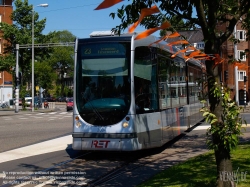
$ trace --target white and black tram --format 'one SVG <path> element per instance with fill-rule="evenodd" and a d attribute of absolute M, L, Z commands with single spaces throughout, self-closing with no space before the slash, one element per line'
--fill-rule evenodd
<path fill-rule="evenodd" d="M 179 50 L 177 48 L 168 46 L 165 41 L 155 44 L 151 44 L 160 38 L 152 36 L 139 40 L 134 40 L 136 34 L 133 35 L 109 36 L 92 37 L 83 39 L 76 39 L 75 46 L 74 92 L 73 127 L 73 149 L 78 150 L 126 151 L 131 151 L 159 147 L 179 135 L 188 128 L 194 125 L 202 119 L 202 114 L 198 111 L 202 106 L 198 99 L 199 93 L 202 89 L 198 83 L 198 79 L 202 77 L 202 67 L 199 60 L 190 59 L 186 62 L 180 55 L 172 59 L 171 55 Z"/>

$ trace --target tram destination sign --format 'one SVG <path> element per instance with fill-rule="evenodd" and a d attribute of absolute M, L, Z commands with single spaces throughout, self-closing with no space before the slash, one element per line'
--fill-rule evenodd
<path fill-rule="evenodd" d="M 106 44 L 100 43 L 92 43 L 90 44 L 86 44 L 81 47 L 81 53 L 83 57 L 100 56 L 124 56 L 126 53 L 126 48 L 125 44 L 119 43 L 104 43 Z"/>

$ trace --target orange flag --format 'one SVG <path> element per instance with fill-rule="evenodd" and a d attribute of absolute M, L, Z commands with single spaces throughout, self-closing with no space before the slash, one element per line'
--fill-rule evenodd
<path fill-rule="evenodd" d="M 185 40 L 181 40 L 173 42 L 172 42 L 167 45 L 173 46 L 171 45 L 180 45 L 181 43 L 181 45 L 185 44 L 189 44 L 189 42 Z"/>
<path fill-rule="evenodd" d="M 199 50 L 195 51 L 186 56 L 185 55 L 183 56 L 186 60 L 186 61 L 190 59 L 190 58 L 199 59 L 199 60 L 208 58 L 208 55 L 207 55 L 203 53 Z"/>
<path fill-rule="evenodd" d="M 219 54 L 214 54 L 215 56 L 215 65 L 217 65 L 223 62 L 225 59 L 221 58 Z"/>
<path fill-rule="evenodd" d="M 166 35 L 162 38 L 161 39 L 154 42 L 149 45 L 149 46 L 155 43 L 158 43 L 163 40 L 170 38 L 174 38 L 180 36 L 180 34 L 176 32 L 169 35 Z"/>
<path fill-rule="evenodd" d="M 175 32 L 169 35 L 166 35 L 166 40 L 168 38 L 172 38 L 179 37 L 181 35 L 177 32 Z"/>
<path fill-rule="evenodd" d="M 105 0 L 96 8 L 94 9 L 97 10 L 108 8 L 114 5 L 123 1 L 124 0 Z"/>
<path fill-rule="evenodd" d="M 187 56 L 190 58 L 194 57 L 201 54 L 202 52 L 199 50 L 192 52 Z"/>
<path fill-rule="evenodd" d="M 158 30 L 163 29 L 165 29 L 171 26 L 171 24 L 167 21 L 165 22 L 159 27 L 152 28 L 145 31 L 137 35 L 137 38 L 136 36 L 135 40 L 142 39 L 150 35 Z"/>
<path fill-rule="evenodd" d="M 196 50 L 196 48 L 192 46 L 188 46 L 187 48 L 180 50 L 174 54 L 170 56 L 172 57 L 170 58 L 174 58 L 178 55 L 176 54 L 183 53 L 184 53 L 188 50 Z"/>
<path fill-rule="evenodd" d="M 235 66 L 242 67 L 242 68 L 245 67 L 249 67 L 247 65 L 240 62 L 236 62 L 233 64 L 235 68 Z"/>
<path fill-rule="evenodd" d="M 208 58 L 208 55 L 204 54 L 198 54 L 200 55 L 196 55 L 191 58 L 200 59 L 204 59 Z"/>
<path fill-rule="evenodd" d="M 129 31 L 129 33 L 135 32 L 134 31 L 135 29 L 138 25 L 143 19 L 145 17 L 153 14 L 156 13 L 160 12 L 160 11 L 156 5 L 152 6 L 154 7 L 148 8 L 144 8 L 141 10 L 141 14 L 138 20 L 139 21 L 137 21 L 130 27 L 128 31 Z"/>
<path fill-rule="evenodd" d="M 214 54 L 214 56 L 212 60 L 216 61 L 215 62 L 213 66 L 214 69 L 218 64 L 222 63 L 225 59 L 221 58 L 219 54 Z"/>

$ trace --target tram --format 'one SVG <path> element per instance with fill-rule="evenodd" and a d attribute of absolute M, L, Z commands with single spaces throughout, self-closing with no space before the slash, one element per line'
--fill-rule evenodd
<path fill-rule="evenodd" d="M 73 150 L 80 150 L 119 151 L 133 151 L 152 148 L 161 146 L 197 123 L 203 119 L 199 109 L 203 106 L 199 101 L 199 94 L 202 88 L 198 81 L 201 77 L 202 73 L 202 67 L 200 61 L 194 59 L 184 60 L 181 55 L 171 58 L 172 54 L 176 53 L 179 49 L 173 46 L 169 46 L 167 42 L 163 41 L 153 44 L 153 43 L 160 39 L 154 36 L 149 36 L 143 39 L 135 40 L 136 34 L 130 34 L 93 37 L 75 40 L 74 96 L 73 121 Z"/>

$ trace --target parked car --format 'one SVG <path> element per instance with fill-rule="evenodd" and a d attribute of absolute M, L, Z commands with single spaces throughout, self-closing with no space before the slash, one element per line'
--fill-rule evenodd
<path fill-rule="evenodd" d="M 72 110 L 73 110 L 73 98 L 71 98 L 67 100 L 66 103 L 66 109 L 67 111 Z"/>
<path fill-rule="evenodd" d="M 59 97 L 55 100 L 58 102 L 66 102 L 66 97 Z"/>
<path fill-rule="evenodd" d="M 32 97 L 25 97 L 25 102 L 26 106 L 30 106 L 32 102 Z"/>

